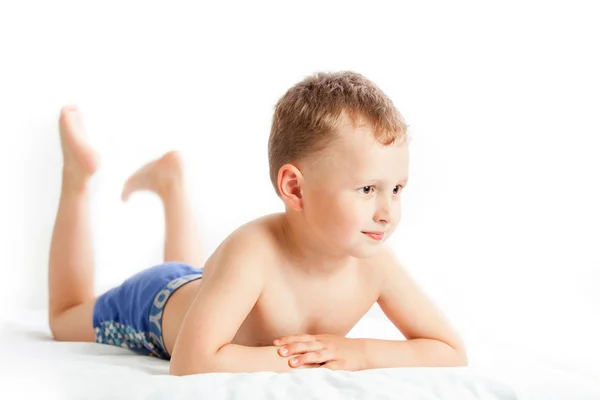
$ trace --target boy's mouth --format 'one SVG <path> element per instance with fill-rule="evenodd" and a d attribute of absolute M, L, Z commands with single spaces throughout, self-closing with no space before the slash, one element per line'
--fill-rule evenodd
<path fill-rule="evenodd" d="M 363 231 L 362 233 L 368 236 L 374 240 L 378 241 L 382 240 L 384 236 L 384 232 L 365 232 Z"/>

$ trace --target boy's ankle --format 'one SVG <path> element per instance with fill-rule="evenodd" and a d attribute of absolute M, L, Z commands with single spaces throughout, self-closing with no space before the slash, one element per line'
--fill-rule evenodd
<path fill-rule="evenodd" d="M 68 170 L 63 170 L 62 179 L 62 190 L 79 191 L 84 191 L 88 189 L 89 181 L 92 176 L 81 176 L 81 175 Z"/>

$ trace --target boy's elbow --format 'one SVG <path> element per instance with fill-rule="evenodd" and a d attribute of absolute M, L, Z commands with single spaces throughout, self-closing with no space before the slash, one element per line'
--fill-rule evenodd
<path fill-rule="evenodd" d="M 180 376 L 178 377 L 193 375 L 204 373 L 205 372 L 194 370 L 183 370 L 170 368 L 169 375 L 174 376 Z"/>
<path fill-rule="evenodd" d="M 468 366 L 468 357 L 466 349 L 463 347 L 458 347 L 460 348 L 455 348 L 455 349 L 457 356 L 457 366 Z"/>
<path fill-rule="evenodd" d="M 224 356 L 221 351 L 223 348 L 227 348 L 227 343 L 216 348 L 208 347 L 191 349 L 185 349 L 182 353 L 176 344 L 171 358 L 169 368 L 169 374 L 175 376 L 182 376 L 206 373 L 224 372 L 228 372 L 228 365 L 225 361 Z"/>
<path fill-rule="evenodd" d="M 198 368 L 201 367 L 197 365 L 193 366 L 187 365 L 181 365 L 181 363 L 176 363 L 171 359 L 169 370 L 169 374 L 173 376 L 184 376 L 197 374 L 201 373 L 202 368 Z"/>
<path fill-rule="evenodd" d="M 455 340 L 443 342 L 447 345 L 454 350 L 453 365 L 458 366 L 468 366 L 468 357 L 466 347 L 464 341 L 460 339 Z"/>
<path fill-rule="evenodd" d="M 169 375 L 174 376 L 183 376 L 190 375 L 192 374 L 178 367 L 173 366 L 173 365 L 171 362 L 169 369 Z"/>
<path fill-rule="evenodd" d="M 169 367 L 169 375 L 176 376 L 181 376 L 192 375 L 196 373 L 197 372 L 193 371 L 188 367 L 187 368 L 181 365 L 176 363 L 175 363 L 172 358 Z"/>
<path fill-rule="evenodd" d="M 196 357 L 182 359 L 172 356 L 169 367 L 169 374 L 173 376 L 183 376 L 215 372 L 219 372 L 214 357 L 199 355 L 194 356 Z"/>
<path fill-rule="evenodd" d="M 169 374 L 173 376 L 184 376 L 200 374 L 213 372 L 217 372 L 217 368 L 212 368 L 205 363 L 201 363 L 193 365 L 183 365 L 185 366 L 175 364 L 171 362 L 169 369 Z"/>

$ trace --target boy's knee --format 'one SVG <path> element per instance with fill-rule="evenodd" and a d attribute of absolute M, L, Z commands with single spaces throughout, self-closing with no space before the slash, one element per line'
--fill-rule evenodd
<path fill-rule="evenodd" d="M 95 335 L 92 322 L 93 302 L 89 302 L 80 304 L 63 311 L 57 312 L 49 312 L 48 319 L 51 334 L 54 340 L 59 341 L 90 342 L 95 342 Z"/>
<path fill-rule="evenodd" d="M 60 317 L 60 313 L 49 313 L 48 320 L 50 330 L 52 338 L 57 341 L 66 341 L 65 328 Z"/>
<path fill-rule="evenodd" d="M 48 321 L 50 330 L 51 338 L 57 341 L 61 341 L 61 337 L 60 330 L 58 323 L 55 316 L 49 316 Z"/>

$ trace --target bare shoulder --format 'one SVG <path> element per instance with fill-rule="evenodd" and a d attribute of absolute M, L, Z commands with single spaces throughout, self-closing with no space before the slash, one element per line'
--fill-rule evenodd
<path fill-rule="evenodd" d="M 258 257 L 269 257 L 274 255 L 274 251 L 277 247 L 278 243 L 277 238 L 277 229 L 281 216 L 278 214 L 271 214 L 253 220 L 241 226 L 231 233 L 223 242 L 228 247 L 233 250 L 238 249 L 246 251 Z"/>
<path fill-rule="evenodd" d="M 398 269 L 403 269 L 403 266 L 393 250 L 389 245 L 383 243 L 381 250 L 375 255 L 366 261 L 369 272 L 377 283 L 381 291 L 388 280 L 393 276 L 395 276 Z"/>
<path fill-rule="evenodd" d="M 385 295 L 387 290 L 387 292 L 400 289 L 405 290 L 409 288 L 414 289 L 420 289 L 418 284 L 405 264 L 393 249 L 389 245 L 384 244 L 381 251 L 371 259 L 372 264 L 371 270 L 376 271 L 380 284 L 380 291 L 381 295 Z"/>
<path fill-rule="evenodd" d="M 273 214 L 258 218 L 247 223 L 239 227 L 226 237 L 213 254 L 206 262 L 204 275 L 208 278 L 215 267 L 222 264 L 224 259 L 228 259 L 235 258 L 241 261 L 241 265 L 253 266 L 251 268 L 261 268 L 261 266 L 267 266 L 272 264 L 277 256 L 277 246 L 276 231 L 277 215 Z"/>

